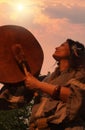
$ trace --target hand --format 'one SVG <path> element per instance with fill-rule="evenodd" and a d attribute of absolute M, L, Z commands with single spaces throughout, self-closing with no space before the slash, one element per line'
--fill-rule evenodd
<path fill-rule="evenodd" d="M 25 80 L 25 84 L 27 88 L 32 89 L 38 89 L 40 82 L 40 81 L 33 76 L 32 75 L 32 74 L 28 72 L 28 73 Z"/>
<path fill-rule="evenodd" d="M 56 86 L 55 85 L 44 82 L 42 82 L 37 79 L 28 72 L 28 73 L 25 80 L 26 87 L 29 89 L 33 90 L 37 89 L 35 90 L 41 90 L 41 91 L 51 95 L 52 96 L 55 88 Z"/>

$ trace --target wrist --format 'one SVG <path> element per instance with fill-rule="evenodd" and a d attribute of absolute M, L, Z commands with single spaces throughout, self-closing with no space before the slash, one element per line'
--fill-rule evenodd
<path fill-rule="evenodd" d="M 55 99 L 60 99 L 60 94 L 61 86 L 56 86 L 53 93 L 52 97 Z"/>

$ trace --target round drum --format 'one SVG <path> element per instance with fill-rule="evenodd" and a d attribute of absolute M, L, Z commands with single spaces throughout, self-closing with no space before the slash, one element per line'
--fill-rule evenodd
<path fill-rule="evenodd" d="M 22 62 L 20 60 L 19 63 L 19 65 L 16 61 L 17 54 L 16 48 L 14 54 L 13 49 L 15 47 L 21 47 L 23 55 L 22 56 L 18 58 L 23 58 L 23 62 L 27 62 L 26 63 L 26 66 L 29 71 L 33 74 L 31 75 L 38 76 L 39 74 L 42 66 L 43 60 L 43 51 L 39 43 L 32 33 L 28 30 L 23 27 L 15 25 L 7 25 L 3 26 L 0 26 L 0 82 L 5 83 L 17 83 L 23 81 L 25 77 L 25 75 L 21 68 L 20 69 L 20 64 L 22 64 Z"/>

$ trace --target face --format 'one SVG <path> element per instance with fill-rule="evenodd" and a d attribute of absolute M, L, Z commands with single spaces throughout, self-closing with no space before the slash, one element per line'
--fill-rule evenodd
<path fill-rule="evenodd" d="M 63 43 L 60 45 L 61 46 L 54 48 L 56 49 L 53 55 L 53 56 L 55 60 L 68 59 L 70 55 L 70 50 L 68 42 L 67 41 Z"/>

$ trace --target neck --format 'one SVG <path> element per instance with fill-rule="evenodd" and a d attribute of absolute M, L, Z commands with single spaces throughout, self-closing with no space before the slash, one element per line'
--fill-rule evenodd
<path fill-rule="evenodd" d="M 69 60 L 65 59 L 62 59 L 59 63 L 59 65 L 60 71 L 64 71 L 68 69 L 69 69 L 70 65 Z"/>

